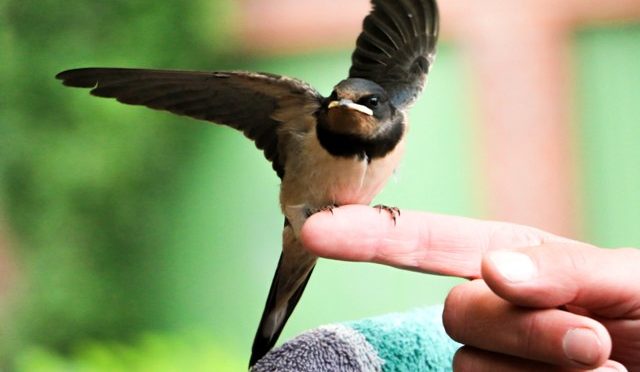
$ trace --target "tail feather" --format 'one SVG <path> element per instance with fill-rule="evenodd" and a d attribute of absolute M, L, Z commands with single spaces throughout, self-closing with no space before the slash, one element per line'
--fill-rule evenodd
<path fill-rule="evenodd" d="M 276 343 L 286 323 L 297 304 L 313 271 L 314 266 L 312 266 L 301 285 L 295 290 L 290 299 L 284 304 L 278 307 L 278 293 L 279 269 L 275 273 L 269 293 L 261 319 L 253 341 L 252 352 L 249 365 L 252 366 L 266 354 Z M 279 268 L 282 261 L 282 255 L 278 267 Z"/>
<path fill-rule="evenodd" d="M 252 366 L 268 352 L 275 344 L 289 318 L 301 297 L 315 265 L 317 258 L 304 249 L 298 239 L 294 235 L 293 230 L 290 225 L 285 225 L 283 236 L 283 250 L 273 279 L 260 322 L 253 341 L 252 352 L 249 365 Z"/>

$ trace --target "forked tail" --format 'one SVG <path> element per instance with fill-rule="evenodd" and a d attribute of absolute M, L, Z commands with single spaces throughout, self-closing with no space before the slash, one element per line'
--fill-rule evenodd
<path fill-rule="evenodd" d="M 287 321 L 297 304 L 306 286 L 315 265 L 316 257 L 308 253 L 292 235 L 288 237 L 287 230 L 285 227 L 284 240 L 284 247 L 270 289 L 259 325 L 254 338 L 249 366 L 253 366 L 261 358 L 274 346 Z"/>

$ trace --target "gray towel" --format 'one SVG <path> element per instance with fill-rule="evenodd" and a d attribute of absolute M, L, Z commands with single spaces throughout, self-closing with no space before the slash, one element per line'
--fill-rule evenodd
<path fill-rule="evenodd" d="M 442 323 L 442 305 L 401 313 L 397 313 L 345 323 L 322 326 L 305 332 L 271 351 L 253 366 L 252 372 L 270 372 L 274 371 L 291 372 L 334 371 L 354 372 L 359 371 L 403 371 L 420 372 L 451 371 L 451 364 L 454 353 L 461 346 L 446 335 Z"/>

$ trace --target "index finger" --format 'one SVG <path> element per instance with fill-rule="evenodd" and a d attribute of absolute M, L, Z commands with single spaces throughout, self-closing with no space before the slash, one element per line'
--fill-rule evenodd
<path fill-rule="evenodd" d="M 531 227 L 508 223 L 477 220 L 467 218 L 411 211 L 402 211 L 395 224 L 387 212 L 361 205 L 350 205 L 334 209 L 332 213 L 326 212 L 316 213 L 306 221 L 301 231 L 301 238 L 306 248 L 318 256 L 349 261 L 368 261 L 417 271 L 470 278 L 480 278 L 481 259 L 484 253 L 490 250 L 516 248 L 540 245 L 549 242 L 570 242 L 572 241 Z"/>

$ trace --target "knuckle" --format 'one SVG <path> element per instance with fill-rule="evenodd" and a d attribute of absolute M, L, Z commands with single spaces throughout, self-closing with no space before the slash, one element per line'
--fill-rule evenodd
<path fill-rule="evenodd" d="M 465 290 L 464 285 L 459 285 L 452 289 L 447 296 L 444 303 L 443 320 L 443 325 L 448 335 L 455 340 L 459 340 L 461 335 L 460 333 L 461 313 L 464 307 L 463 304 Z"/>
<path fill-rule="evenodd" d="M 445 300 L 443 315 L 443 323 L 445 330 L 450 337 L 458 342 L 465 343 L 469 332 L 469 327 L 473 324 L 468 319 L 470 304 L 477 296 L 476 290 L 481 280 L 475 280 L 456 286 L 450 291 Z"/>
<path fill-rule="evenodd" d="M 526 247 L 538 246 L 545 242 L 545 238 L 548 234 L 533 227 L 525 226 L 503 222 L 501 223 L 495 223 L 487 243 L 489 249 L 504 249 Z"/>
<path fill-rule="evenodd" d="M 455 372 L 476 372 L 478 367 L 477 365 L 473 367 L 472 359 L 467 347 L 462 347 L 456 352 L 453 358 L 452 365 L 452 370 Z"/>
<path fill-rule="evenodd" d="M 519 336 L 517 339 L 515 347 L 519 352 L 519 354 L 527 356 L 532 355 L 537 351 L 537 344 L 540 340 L 541 320 L 537 313 L 532 313 L 526 317 Z"/>

